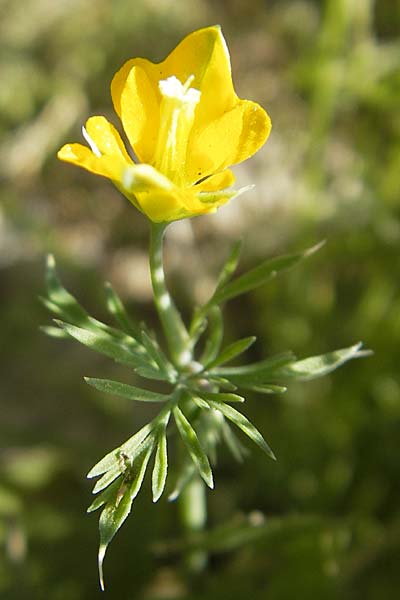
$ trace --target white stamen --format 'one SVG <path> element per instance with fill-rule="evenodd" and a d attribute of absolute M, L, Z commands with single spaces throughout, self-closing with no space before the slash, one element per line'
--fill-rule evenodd
<path fill-rule="evenodd" d="M 84 138 L 90 147 L 92 151 L 97 157 L 101 157 L 102 155 L 99 149 L 96 144 L 93 140 L 89 135 L 85 127 L 83 125 L 82 127 L 82 134 Z"/>
<path fill-rule="evenodd" d="M 190 88 L 190 85 L 194 78 L 192 74 L 183 85 L 176 76 L 172 76 L 164 80 L 159 81 L 159 87 L 160 91 L 163 96 L 176 99 L 184 103 L 190 103 L 195 105 L 200 101 L 201 92 L 194 88 Z"/>

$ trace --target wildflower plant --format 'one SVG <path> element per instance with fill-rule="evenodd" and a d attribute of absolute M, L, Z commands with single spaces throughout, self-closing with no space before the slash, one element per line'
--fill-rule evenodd
<path fill-rule="evenodd" d="M 299 360 L 290 352 L 238 367 L 227 366 L 232 360 L 246 351 L 257 338 L 250 336 L 224 346 L 222 308 L 226 302 L 271 280 L 279 273 L 298 264 L 319 249 L 320 244 L 304 251 L 267 260 L 240 276 L 235 276 L 240 254 L 240 244 L 235 244 L 222 268 L 213 293 L 205 304 L 195 307 L 190 324 L 185 323 L 166 286 L 163 263 L 163 240 L 166 228 L 173 221 L 213 212 L 245 190 L 231 190 L 235 178 L 229 167 L 250 157 L 266 142 L 271 128 L 270 118 L 262 107 L 251 101 L 238 98 L 232 84 L 229 54 L 220 28 L 216 26 L 196 31 L 187 36 L 163 62 L 156 64 L 142 58 L 131 59 L 114 75 L 111 86 L 113 103 L 131 147 L 128 152 L 117 129 L 102 116 L 90 117 L 82 131 L 88 145 L 66 144 L 58 153 L 59 158 L 110 179 L 128 200 L 150 220 L 149 261 L 154 300 L 166 342 L 166 347 L 146 325 L 133 319 L 110 284 L 106 284 L 107 309 L 115 324 L 108 325 L 90 316 L 60 283 L 52 255 L 47 260 L 47 292 L 43 302 L 56 317 L 55 326 L 43 327 L 50 336 L 70 338 L 124 365 L 144 382 L 141 387 L 111 380 L 85 377 L 85 382 L 101 392 L 141 402 L 159 403 L 161 408 L 157 416 L 119 446 L 106 454 L 88 473 L 88 478 L 98 478 L 92 492 L 96 495 L 87 512 L 101 509 L 99 524 L 100 540 L 98 559 L 100 583 L 103 590 L 103 560 L 109 544 L 130 513 L 150 464 L 153 501 L 157 503 L 166 489 L 170 446 L 180 446 L 185 458 L 174 468 L 174 483 L 169 488 L 168 499 L 182 501 L 182 514 L 189 529 L 201 526 L 205 509 L 205 487 L 214 488 L 213 467 L 219 445 L 225 444 L 236 460 L 243 460 L 244 449 L 234 430 L 239 429 L 269 457 L 276 458 L 261 433 L 236 406 L 244 402 L 247 391 L 263 394 L 283 394 L 291 382 L 324 376 L 348 360 L 366 355 L 359 344 L 323 355 Z M 155 392 L 146 387 L 146 380 L 164 382 L 166 393 Z"/>

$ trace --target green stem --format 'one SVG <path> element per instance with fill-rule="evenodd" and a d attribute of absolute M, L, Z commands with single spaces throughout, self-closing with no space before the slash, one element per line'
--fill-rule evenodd
<path fill-rule="evenodd" d="M 206 524 L 207 517 L 206 486 L 202 479 L 196 474 L 182 492 L 179 498 L 180 515 L 182 524 L 187 535 L 190 536 L 195 533 L 203 530 Z M 193 574 L 199 573 L 203 571 L 207 564 L 207 551 L 195 549 L 189 550 L 185 556 L 185 564 L 189 572 Z"/>
<path fill-rule="evenodd" d="M 189 336 L 180 314 L 175 305 L 170 295 L 166 285 L 163 263 L 163 239 L 167 223 L 151 223 L 150 250 L 149 249 L 150 263 L 150 271 L 155 303 L 173 361 L 179 367 L 184 366 L 191 362 L 190 341 Z"/>

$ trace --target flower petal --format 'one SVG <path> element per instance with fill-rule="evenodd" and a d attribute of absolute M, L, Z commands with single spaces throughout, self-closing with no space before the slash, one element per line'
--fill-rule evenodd
<path fill-rule="evenodd" d="M 231 170 L 225 170 L 225 171 L 212 175 L 203 180 L 195 186 L 196 191 L 212 192 L 214 191 L 223 190 L 231 186 L 235 181 L 235 177 Z"/>
<path fill-rule="evenodd" d="M 102 155 L 110 156 L 113 155 L 120 155 L 127 163 L 132 163 L 132 160 L 128 154 L 119 133 L 113 125 L 103 116 L 93 116 L 88 119 L 85 126 L 87 133 L 96 145 Z"/>
<path fill-rule="evenodd" d="M 187 176 L 189 180 L 195 179 L 200 172 L 203 177 L 209 174 L 220 171 L 229 166 L 243 161 L 255 153 L 265 142 L 271 130 L 271 121 L 265 110 L 256 103 L 245 100 L 240 100 L 235 107 L 212 122 L 196 135 L 192 135 L 191 145 L 187 161 Z"/>
<path fill-rule="evenodd" d="M 125 132 L 136 155 L 141 162 L 151 163 L 156 145 L 159 126 L 159 117 L 160 95 L 158 89 L 158 83 L 149 78 L 147 71 L 147 65 L 156 66 L 144 59 L 131 59 L 115 75 L 111 84 L 111 91 L 114 107 L 122 122 Z"/>
<path fill-rule="evenodd" d="M 109 178 L 115 181 L 119 181 L 124 168 L 126 164 L 118 155 L 110 156 L 96 156 L 88 147 L 76 143 L 74 144 L 66 144 L 60 149 L 57 155 L 59 159 L 81 167 L 95 174 Z"/>
<path fill-rule="evenodd" d="M 140 58 L 130 59 L 115 75 L 111 85 L 111 93 L 115 109 L 121 120 L 132 147 L 140 160 L 151 163 L 152 153 L 155 147 L 159 123 L 159 114 L 160 94 L 158 86 L 159 81 L 174 76 L 183 84 L 190 76 L 195 75 L 190 87 L 201 91 L 201 100 L 196 110 L 194 129 L 202 129 L 209 123 L 234 107 L 238 100 L 233 88 L 229 55 L 224 38 L 219 27 L 215 26 L 198 30 L 185 37 L 163 62 L 156 63 Z"/>

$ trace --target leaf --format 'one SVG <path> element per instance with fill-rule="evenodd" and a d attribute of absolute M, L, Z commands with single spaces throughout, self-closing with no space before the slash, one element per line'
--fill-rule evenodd
<path fill-rule="evenodd" d="M 226 402 L 228 403 L 233 402 L 238 403 L 242 403 L 246 400 L 242 396 L 235 394 L 231 393 L 209 392 L 197 391 L 196 393 L 202 398 L 208 401 L 210 400 L 218 402 Z"/>
<path fill-rule="evenodd" d="M 126 473 L 123 478 L 120 488 L 115 497 L 110 500 L 102 512 L 99 520 L 100 542 L 98 556 L 98 564 L 100 584 L 102 590 L 104 590 L 103 564 L 106 551 L 109 544 L 130 513 L 133 501 L 140 490 L 144 477 L 148 462 L 154 448 L 154 441 L 150 440 L 130 468 L 130 472 Z M 122 492 L 122 497 L 119 496 Z"/>
<path fill-rule="evenodd" d="M 153 380 L 162 381 L 168 381 L 168 380 L 165 374 L 158 370 L 150 366 L 143 366 L 135 368 L 135 373 L 136 373 L 142 377 L 145 378 Z"/>
<path fill-rule="evenodd" d="M 225 378 L 239 386 L 247 384 L 253 386 L 259 384 L 269 383 L 274 380 L 275 374 L 279 368 L 294 362 L 296 358 L 292 352 L 287 352 L 263 360 L 258 362 L 238 367 L 222 367 L 214 369 L 210 372 L 210 376 L 216 376 Z"/>
<path fill-rule="evenodd" d="M 224 418 L 221 424 L 221 430 L 223 438 L 228 448 L 233 456 L 238 462 L 242 463 L 247 450 L 241 443 L 236 436 L 232 430 L 228 422 Z"/>
<path fill-rule="evenodd" d="M 115 361 L 129 366 L 135 368 L 141 365 L 146 365 L 146 359 L 143 354 L 130 348 L 121 341 L 114 338 L 104 331 L 95 331 L 82 328 L 61 321 L 55 320 L 55 322 L 73 338 L 88 347 L 115 360 Z"/>
<path fill-rule="evenodd" d="M 236 341 L 224 348 L 220 354 L 213 360 L 204 367 L 207 369 L 211 369 L 215 367 L 230 361 L 234 358 L 239 355 L 245 351 L 255 342 L 256 338 L 255 336 L 251 336 Z"/>
<path fill-rule="evenodd" d="M 239 428 L 269 456 L 275 460 L 277 459 L 271 449 L 266 442 L 261 434 L 253 424 L 241 413 L 232 407 L 226 404 L 209 400 L 208 402 L 210 406 L 216 410 L 221 412 L 226 418 L 230 420 Z"/>
<path fill-rule="evenodd" d="M 59 328 L 51 326 L 40 326 L 39 329 L 44 333 L 50 337 L 61 339 L 68 339 L 70 336 L 64 331 Z"/>
<path fill-rule="evenodd" d="M 196 433 L 191 425 L 182 412 L 179 407 L 175 406 L 173 412 L 175 420 L 178 430 L 187 449 L 202 478 L 211 489 L 213 489 L 213 478 L 211 468 L 207 456 L 201 446 Z"/>
<path fill-rule="evenodd" d="M 85 377 L 85 381 L 91 386 L 103 392 L 108 393 L 131 400 L 146 402 L 164 402 L 168 400 L 170 396 L 169 395 L 157 393 L 119 382 L 111 380 Z"/>
<path fill-rule="evenodd" d="M 329 373 L 348 361 L 353 359 L 372 355 L 370 350 L 361 350 L 362 346 L 361 342 L 356 344 L 347 348 L 341 349 L 325 354 L 311 357 L 282 366 L 274 371 L 274 376 L 279 379 L 291 379 L 299 381 L 304 381 L 309 380 L 323 376 Z"/>
<path fill-rule="evenodd" d="M 285 270 L 294 266 L 320 249 L 324 242 L 322 242 L 302 252 L 282 256 L 266 260 L 256 267 L 227 284 L 217 289 L 213 296 L 204 307 L 203 312 L 208 311 L 211 306 L 215 306 L 235 297 L 251 290 L 265 283 L 274 277 L 280 271 Z"/>
<path fill-rule="evenodd" d="M 109 312 L 124 331 L 134 338 L 138 339 L 140 336 L 140 332 L 138 324 L 130 317 L 128 315 L 122 301 L 109 282 L 105 282 L 105 286 L 107 307 Z"/>
<path fill-rule="evenodd" d="M 87 509 L 87 513 L 93 512 L 105 504 L 114 496 L 116 496 L 121 485 L 121 477 L 116 480 L 110 485 L 100 493 L 99 493 Z"/>
<path fill-rule="evenodd" d="M 210 384 L 216 385 L 217 386 L 228 391 L 234 391 L 238 388 L 236 386 L 228 380 L 221 377 L 217 377 L 209 376 L 207 378 Z"/>
<path fill-rule="evenodd" d="M 172 364 L 168 360 L 165 355 L 162 351 L 156 339 L 148 334 L 144 329 L 141 333 L 142 342 L 148 354 L 152 359 L 159 369 L 165 375 L 168 380 L 175 382 L 177 374 Z"/>
<path fill-rule="evenodd" d="M 120 472 L 119 463 L 119 454 L 122 452 L 131 458 L 142 443 L 152 431 L 154 427 L 154 423 L 153 421 L 147 424 L 126 441 L 125 443 L 111 451 L 105 456 L 91 469 L 87 475 L 87 478 L 91 478 L 96 477 L 112 469 L 117 468 L 117 471 Z"/>
<path fill-rule="evenodd" d="M 235 242 L 223 267 L 219 276 L 216 288 L 216 291 L 225 285 L 229 280 L 236 269 L 238 264 L 242 247 L 242 241 L 240 240 Z"/>
<path fill-rule="evenodd" d="M 54 256 L 50 254 L 47 256 L 46 267 L 46 286 L 48 295 L 50 300 L 58 309 L 58 314 L 67 320 L 73 321 L 77 324 L 86 324 L 89 317 L 88 313 L 83 309 L 77 301 L 62 285 L 56 271 L 56 265 Z"/>
<path fill-rule="evenodd" d="M 153 503 L 157 502 L 161 496 L 164 490 L 167 476 L 168 466 L 167 446 L 166 431 L 165 427 L 160 430 L 158 435 L 155 461 L 152 476 L 152 485 Z"/>
<path fill-rule="evenodd" d="M 178 476 L 173 490 L 168 497 L 168 501 L 173 502 L 179 497 L 193 477 L 196 471 L 196 467 L 193 462 L 193 461 L 188 458 L 182 466 Z"/>
<path fill-rule="evenodd" d="M 223 322 L 222 313 L 219 307 L 216 306 L 211 309 L 208 319 L 209 323 L 209 335 L 202 355 L 200 361 L 202 365 L 207 364 L 216 358 L 220 350 L 223 337 Z"/>
<path fill-rule="evenodd" d="M 242 385 L 247 389 L 258 393 L 267 394 L 281 394 L 287 392 L 287 387 L 279 385 L 271 384 L 261 384 L 259 385 L 253 385 L 255 386 L 247 385 Z"/>

